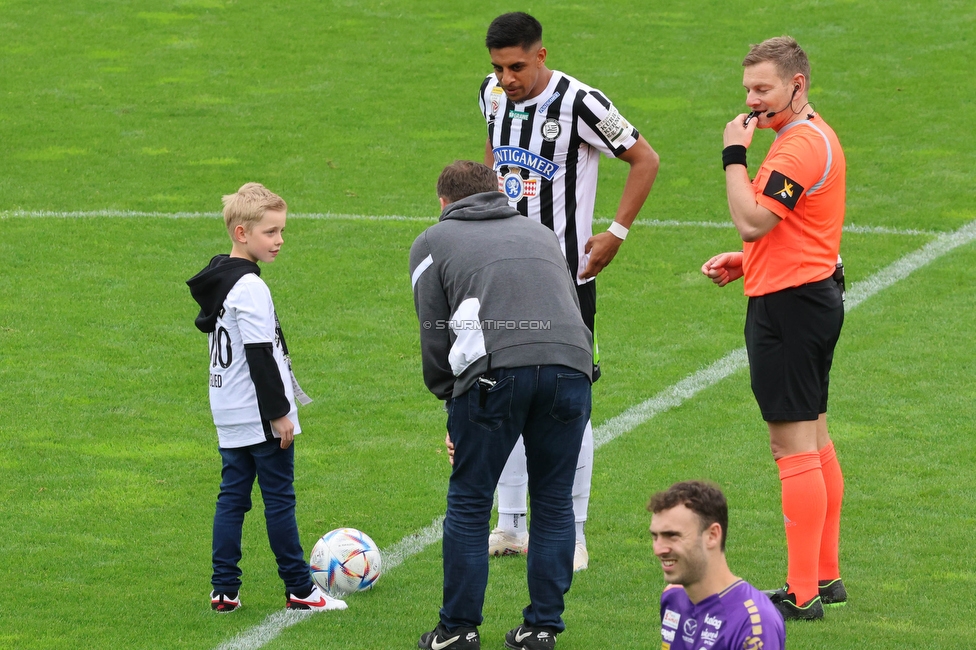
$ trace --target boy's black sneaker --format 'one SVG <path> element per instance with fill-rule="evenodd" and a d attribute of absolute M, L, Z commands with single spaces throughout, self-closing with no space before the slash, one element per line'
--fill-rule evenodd
<path fill-rule="evenodd" d="M 846 605 L 848 596 L 841 578 L 837 578 L 839 579 L 819 581 L 818 585 L 820 598 L 824 607 L 838 607 Z"/>
<path fill-rule="evenodd" d="M 797 605 L 795 595 L 789 592 L 789 586 L 785 584 L 783 588 L 764 592 L 785 620 L 819 620 L 824 618 L 824 611 L 820 595 L 815 596 L 801 605 Z"/>
<path fill-rule="evenodd" d="M 453 650 L 480 650 L 480 638 L 476 627 L 459 627 L 449 634 L 440 622 L 434 630 L 422 634 L 418 642 L 418 647 L 422 650 L 445 650 L 449 648 Z"/>
<path fill-rule="evenodd" d="M 557 633 L 553 628 L 545 627 L 532 627 L 523 624 L 512 630 L 507 633 L 505 639 L 505 647 L 511 650 L 552 650 L 555 646 Z"/>
<path fill-rule="evenodd" d="M 222 613 L 226 613 L 231 612 L 237 609 L 241 606 L 239 592 L 229 593 L 223 593 L 212 591 L 210 596 L 212 610 Z"/>

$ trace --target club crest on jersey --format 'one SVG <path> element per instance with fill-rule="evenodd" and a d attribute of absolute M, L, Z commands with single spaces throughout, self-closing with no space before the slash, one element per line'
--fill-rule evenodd
<path fill-rule="evenodd" d="M 500 190 L 507 196 L 510 201 L 520 201 L 523 197 L 530 198 L 534 198 L 538 193 L 538 179 L 523 179 L 519 173 L 512 172 L 500 179 Z"/>
<path fill-rule="evenodd" d="M 494 148 L 492 152 L 495 170 L 505 166 L 516 166 L 534 172 L 550 182 L 561 167 L 550 160 L 520 147 L 504 146 Z"/>
<path fill-rule="evenodd" d="M 503 88 L 496 86 L 492 88 L 490 102 L 490 108 L 491 116 L 495 116 L 500 106 L 502 97 L 504 93 Z"/>
<path fill-rule="evenodd" d="M 540 129 L 540 132 L 543 138 L 547 142 L 554 142 L 559 136 L 561 132 L 561 126 L 558 120 L 553 118 L 545 120 Z"/>

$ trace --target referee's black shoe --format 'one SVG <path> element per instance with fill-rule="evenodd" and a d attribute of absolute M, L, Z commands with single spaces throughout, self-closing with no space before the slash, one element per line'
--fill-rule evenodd
<path fill-rule="evenodd" d="M 842 579 L 838 578 L 833 580 L 823 580 L 818 582 L 819 590 L 819 594 L 824 607 L 839 607 L 847 604 L 848 595 L 844 586 Z"/>
<path fill-rule="evenodd" d="M 476 627 L 460 627 L 449 633 L 440 622 L 437 626 L 434 630 L 422 634 L 418 642 L 418 648 L 422 650 L 480 650 L 480 638 Z"/>
<path fill-rule="evenodd" d="M 789 586 L 785 584 L 783 588 L 764 592 L 785 620 L 819 620 L 824 618 L 824 609 L 820 594 L 800 605 L 797 604 L 795 595 L 789 592 Z"/>
<path fill-rule="evenodd" d="M 842 579 L 838 578 L 831 580 L 822 580 L 818 582 L 819 593 L 823 607 L 840 607 L 846 605 L 848 599 L 848 595 Z M 789 586 L 787 585 L 782 588 L 774 590 L 767 590 L 763 592 L 772 600 L 781 599 L 789 591 Z"/>

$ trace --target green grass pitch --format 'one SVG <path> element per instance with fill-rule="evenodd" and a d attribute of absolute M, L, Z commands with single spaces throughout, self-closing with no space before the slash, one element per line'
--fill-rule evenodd
<path fill-rule="evenodd" d="M 848 313 L 832 376 L 830 422 L 847 481 L 841 552 L 851 603 L 818 624 L 787 626 L 790 650 L 976 647 L 974 588 L 976 357 L 972 272 L 976 248 L 962 229 L 976 220 L 974 107 L 970 69 L 976 14 L 972 3 L 804 0 L 781 5 L 731 1 L 500 4 L 407 1 L 99 0 L 0 0 L 0 473 L 0 648 L 410 648 L 436 620 L 442 586 L 439 543 L 406 557 L 369 592 L 351 597 L 349 611 L 323 614 L 261 637 L 285 602 L 265 536 L 259 496 L 245 526 L 243 609 L 220 617 L 208 610 L 210 530 L 221 465 L 206 399 L 205 338 L 193 327 L 194 305 L 183 282 L 229 244 L 217 217 L 172 215 L 217 212 L 221 196 L 254 179 L 283 194 L 292 213 L 279 261 L 265 268 L 302 385 L 316 401 L 303 409 L 297 459 L 298 520 L 307 553 L 318 536 L 340 525 L 362 528 L 385 550 L 427 527 L 443 512 L 448 472 L 441 407 L 423 386 L 407 264 L 408 246 L 438 213 L 433 185 L 442 166 L 458 158 L 481 159 L 485 135 L 475 93 L 490 65 L 482 40 L 489 21 L 503 11 L 527 10 L 543 22 L 550 65 L 605 91 L 659 152 L 663 165 L 650 199 L 617 259 L 600 277 L 599 327 L 604 376 L 594 389 L 594 423 L 598 428 L 741 347 L 745 303 L 739 286 L 718 290 L 697 271 L 708 255 L 740 245 L 728 221 L 719 157 L 722 128 L 743 106 L 740 62 L 749 44 L 784 32 L 796 36 L 813 60 L 811 100 L 839 134 L 848 158 L 848 231 L 842 245 L 851 293 L 877 286 L 893 265 L 942 240 L 960 244 L 872 295 Z M 745 370 L 741 369 L 598 449 L 587 535 L 592 559 L 568 595 L 562 650 L 602 647 L 657 648 L 661 578 L 647 532 L 646 498 L 677 479 L 710 478 L 724 486 L 731 504 L 729 558 L 733 571 L 761 587 L 777 586 L 786 572 L 777 476 Z M 496 649 L 526 603 L 523 559 L 493 560 L 481 640 Z M 626 165 L 604 160 L 596 214 L 610 217 L 623 185 Z M 753 146 L 753 169 L 771 138 L 762 132 Z"/>

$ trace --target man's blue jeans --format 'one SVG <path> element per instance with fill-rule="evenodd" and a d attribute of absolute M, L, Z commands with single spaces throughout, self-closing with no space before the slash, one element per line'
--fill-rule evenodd
<path fill-rule="evenodd" d="M 575 540 L 572 489 L 584 428 L 591 412 L 591 387 L 587 375 L 560 365 L 495 369 L 488 375 L 498 382 L 489 390 L 482 406 L 479 385 L 449 402 L 448 430 L 455 447 L 454 464 L 450 479 L 443 535 L 444 592 L 440 620 L 449 631 L 461 626 L 479 626 L 482 622 L 482 610 L 488 575 L 488 541 L 493 494 L 502 469 L 520 433 L 524 438 L 532 511 L 527 566 L 530 605 L 523 610 L 525 624 L 563 629 L 564 596 L 572 583 Z"/>
<path fill-rule="evenodd" d="M 237 592 L 241 584 L 239 562 L 242 556 L 241 543 L 244 516 L 251 508 L 251 492 L 256 475 L 265 505 L 266 527 L 271 548 L 277 560 L 279 576 L 290 591 L 299 591 L 309 588 L 311 584 L 309 571 L 300 542 L 295 512 L 294 469 L 294 443 L 286 449 L 281 449 L 278 439 L 240 448 L 219 448 L 223 460 L 222 479 L 214 517 L 212 558 L 213 566 L 212 586 L 216 592 Z"/>

